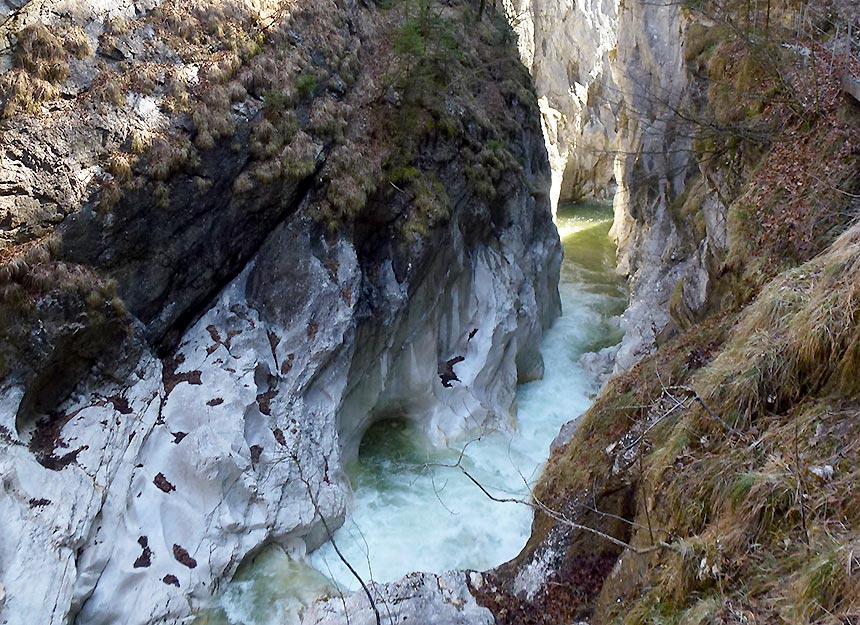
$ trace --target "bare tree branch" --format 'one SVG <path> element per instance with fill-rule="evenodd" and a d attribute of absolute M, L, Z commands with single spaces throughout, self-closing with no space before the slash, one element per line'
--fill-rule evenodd
<path fill-rule="evenodd" d="M 370 590 L 360 575 L 343 554 L 335 541 L 333 534 L 319 505 L 309 480 L 304 475 L 302 467 L 296 454 L 291 452 L 291 457 L 297 468 L 299 473 L 299 478 L 306 487 L 308 495 L 320 519 L 334 550 L 338 557 L 359 583 L 368 599 L 375 616 L 376 625 L 381 625 L 381 617 L 375 601 Z"/>

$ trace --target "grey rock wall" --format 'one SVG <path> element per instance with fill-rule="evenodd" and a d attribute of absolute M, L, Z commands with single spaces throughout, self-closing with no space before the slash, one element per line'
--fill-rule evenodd
<path fill-rule="evenodd" d="M 630 278 L 631 302 L 621 319 L 626 334 L 617 358 L 616 369 L 626 368 L 648 353 L 664 334 L 673 330 L 674 322 L 670 315 L 670 302 L 677 285 L 683 280 L 686 285 L 683 297 L 688 310 L 695 311 L 705 306 L 715 258 L 724 253 L 726 245 L 726 209 L 701 181 L 701 168 L 693 149 L 693 138 L 697 130 L 692 99 L 699 87 L 686 64 L 684 56 L 685 34 L 691 20 L 677 4 L 638 1 L 627 3 L 620 15 L 618 30 L 618 51 L 612 70 L 623 98 L 626 123 L 619 134 L 616 167 L 617 193 L 614 200 L 615 219 L 611 233 L 618 245 L 618 271 Z M 704 196 L 699 209 L 705 217 L 705 237 L 698 237 L 679 215 L 685 197 L 697 194 Z"/>
<path fill-rule="evenodd" d="M 543 127 L 553 174 L 552 200 L 554 206 L 559 199 L 610 198 L 614 189 L 613 170 L 616 121 L 620 99 L 610 66 L 617 47 L 618 0 L 506 0 L 505 7 L 512 24 L 518 35 L 521 58 L 532 74 L 540 100 Z"/>
<path fill-rule="evenodd" d="M 521 56 L 533 75 L 541 106 L 543 127 L 553 172 L 553 199 L 595 195 L 614 197 L 615 222 L 611 234 L 618 244 L 618 272 L 630 279 L 630 304 L 621 321 L 626 334 L 617 356 L 616 370 L 627 368 L 652 349 L 674 326 L 669 304 L 678 283 L 683 283 L 682 293 L 675 295 L 685 313 L 694 315 L 708 304 L 709 287 L 726 247 L 726 208 L 702 181 L 692 139 L 696 128 L 688 112 L 694 110 L 697 86 L 684 60 L 685 32 L 691 20 L 677 3 L 636 0 L 620 3 L 604 0 L 512 0 L 506 3 L 507 14 L 519 36 Z M 704 216 L 705 236 L 698 236 L 677 214 L 685 192 L 704 196 L 700 209 Z"/>

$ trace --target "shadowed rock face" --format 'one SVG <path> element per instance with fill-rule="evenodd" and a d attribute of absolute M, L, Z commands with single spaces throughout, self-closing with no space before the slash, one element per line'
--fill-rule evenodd
<path fill-rule="evenodd" d="M 0 619 L 16 623 L 172 623 L 181 621 L 213 595 L 247 555 L 274 541 L 301 553 L 327 539 L 321 515 L 332 529 L 343 520 L 351 494 L 341 466 L 354 457 L 366 428 L 393 410 L 402 411 L 438 442 L 512 421 L 516 381 L 541 375 L 540 334 L 559 312 L 557 285 L 561 251 L 548 203 L 549 169 L 528 74 L 513 59 L 504 32 L 483 21 L 481 42 L 464 56 L 500 75 L 488 76 L 469 68 L 469 79 L 418 107 L 404 84 L 396 98 L 377 92 L 391 68 L 376 65 L 401 14 L 358 4 L 325 2 L 302 8 L 271 42 L 287 51 L 278 68 L 294 62 L 321 77 L 295 99 L 293 115 L 283 120 L 275 96 L 252 92 L 257 75 L 226 109 L 235 129 L 212 145 L 199 139 L 204 120 L 194 112 L 168 114 L 149 108 L 167 86 L 114 107 L 74 100 L 50 104 L 43 115 L 6 120 L 4 141 L 21 149 L 4 155 L 30 183 L 1 198 L 11 210 L 36 203 L 42 208 L 8 234 L 4 256 L 30 259 L 3 278 L 3 286 L 35 303 L 0 329 L 9 339 L 0 359 L 0 472 L 3 476 Z M 154 177 L 157 150 L 144 151 L 128 173 L 110 164 L 133 130 L 161 133 L 181 147 L 182 164 Z M 42 220 L 59 199 L 43 192 L 73 175 L 65 165 L 55 167 L 46 145 L 77 146 L 72 163 L 84 176 L 71 182 L 57 224 Z M 275 161 L 291 148 L 262 124 L 273 118 L 294 136 L 308 136 L 301 161 Z M 362 189 L 365 207 L 346 215 L 331 208 L 343 199 L 330 190 L 339 179 Z M 168 55 L 134 43 L 148 25 L 145 8 L 122 36 L 142 57 L 167 62 Z M 446 3 L 445 15 L 464 47 L 467 3 Z M 319 60 L 324 40 L 356 57 L 356 64 Z M 108 209 L 106 190 L 124 175 L 128 179 Z M 439 366 L 455 361 L 456 379 L 440 380 Z M 30 145 L 48 155 L 37 161 L 24 159 Z M 263 65 L 268 50 L 250 56 Z M 212 97 L 201 85 L 194 96 Z"/>
<path fill-rule="evenodd" d="M 311 181 L 311 177 L 258 187 L 257 192 L 238 197 L 232 191 L 233 183 L 249 162 L 249 124 L 259 117 L 259 111 L 248 111 L 233 141 L 240 149 L 225 145 L 203 153 L 199 169 L 192 174 L 176 176 L 170 183 L 170 209 L 166 216 L 153 206 L 153 198 L 148 189 L 132 190 L 114 212 L 113 218 L 107 223 L 90 206 L 70 216 L 59 229 L 64 260 L 97 268 L 122 284 L 121 295 L 132 313 L 147 326 L 147 337 L 163 354 L 175 346 L 185 327 L 244 266 L 276 225 L 297 208 Z M 203 192 L 198 181 L 202 179 L 207 183 Z"/>

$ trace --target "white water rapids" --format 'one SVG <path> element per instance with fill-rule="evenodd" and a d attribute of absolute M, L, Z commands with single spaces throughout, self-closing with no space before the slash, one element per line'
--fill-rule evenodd
<path fill-rule="evenodd" d="M 536 481 L 560 426 L 587 410 L 599 386 L 595 376 L 580 365 L 580 355 L 618 342 L 621 337 L 613 320 L 623 309 L 626 301 L 623 286 L 614 273 L 614 249 L 607 236 L 612 210 L 601 203 L 560 206 L 557 223 L 565 251 L 559 288 L 564 313 L 544 336 L 542 347 L 546 368 L 544 379 L 524 385 L 518 391 L 518 424 L 516 432 L 497 431 L 447 450 L 434 448 L 406 423 L 393 421 L 376 424 L 363 439 L 358 462 L 347 470 L 355 493 L 353 512 L 333 537 L 341 551 L 365 581 L 392 582 L 413 571 L 441 572 L 452 569 L 490 569 L 516 556 L 528 539 L 533 512 L 526 504 L 494 502 L 463 473 L 461 466 L 496 498 L 529 500 L 529 487 Z M 200 622 L 235 625 L 280 625 L 298 623 L 301 608 L 323 594 L 336 592 L 330 581 L 344 592 L 360 588 L 329 542 L 308 557 L 308 563 L 294 562 L 276 548 L 262 553 L 253 564 L 238 574 L 218 601 L 218 607 L 201 618 Z"/>

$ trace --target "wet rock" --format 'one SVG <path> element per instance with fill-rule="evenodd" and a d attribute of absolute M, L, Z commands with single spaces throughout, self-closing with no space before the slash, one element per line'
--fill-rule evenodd
<path fill-rule="evenodd" d="M 544 133 L 553 174 L 552 198 L 578 198 L 594 195 L 614 196 L 615 219 L 611 233 L 618 245 L 618 271 L 630 279 L 630 303 L 621 320 L 625 335 L 616 358 L 615 372 L 628 368 L 679 329 L 673 315 L 692 320 L 707 311 L 727 248 L 726 208 L 714 192 L 688 187 L 701 170 L 719 187 L 724 176 L 708 163 L 698 163 L 691 145 L 696 124 L 665 112 L 695 108 L 698 85 L 687 68 L 683 54 L 688 21 L 680 7 L 639 2 L 620 11 L 617 0 L 537 2 L 533 0 L 507 0 L 523 59 L 533 76 L 540 101 Z M 678 218 L 672 207 L 684 193 L 705 195 L 698 211 L 706 228 L 704 237 Z M 632 123 L 618 123 L 632 112 L 635 117 Z M 671 298 L 677 299 L 670 315 Z M 635 118 L 650 121 L 637 124 Z"/>
<path fill-rule="evenodd" d="M 618 559 L 621 549 L 589 532 L 574 530 L 567 524 L 539 518 L 528 544 L 515 559 L 484 574 L 482 586 L 474 590 L 478 603 L 492 611 L 498 625 L 542 625 L 546 623 L 577 623 L 591 614 L 591 603 L 599 594 L 604 582 Z M 575 498 L 564 502 L 558 512 L 562 518 L 585 527 L 592 527 L 621 541 L 627 541 L 630 534 L 629 520 L 634 510 L 634 490 L 624 480 L 616 479 L 596 486 L 596 490 L 581 493 Z"/>
<path fill-rule="evenodd" d="M 617 356 L 621 348 L 620 344 L 603 348 L 596 352 L 590 352 L 583 354 L 580 358 L 580 363 L 584 370 L 594 375 L 600 385 L 604 384 L 612 374 L 616 363 Z"/>
<path fill-rule="evenodd" d="M 420 623 L 428 625 L 492 625 L 495 621 L 491 613 L 477 604 L 469 589 L 466 572 L 459 571 L 440 574 L 412 573 L 397 582 L 386 584 L 369 584 L 370 591 L 383 622 L 402 623 Z M 365 593 L 359 592 L 348 595 L 343 600 L 337 597 L 315 603 L 303 617 L 302 625 L 341 625 L 347 622 L 357 625 L 376 625 L 376 616 Z"/>
<path fill-rule="evenodd" d="M 559 432 L 550 444 L 550 452 L 552 453 L 568 444 L 572 440 L 577 424 L 577 419 L 573 419 L 563 424 L 560 429 Z"/>

